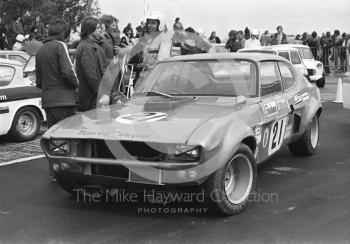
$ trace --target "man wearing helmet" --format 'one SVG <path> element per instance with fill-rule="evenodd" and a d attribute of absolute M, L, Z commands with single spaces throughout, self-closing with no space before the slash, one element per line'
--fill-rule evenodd
<path fill-rule="evenodd" d="M 162 13 L 157 11 L 153 11 L 147 16 L 146 23 L 146 32 L 144 36 L 140 38 L 139 42 L 129 50 L 124 50 L 119 47 L 115 47 L 116 52 L 117 52 L 119 57 L 123 57 L 126 52 L 127 56 L 126 61 L 141 53 L 143 57 L 142 65 L 146 69 L 150 67 L 160 60 L 170 57 L 171 43 L 171 34 L 167 33 L 167 28 L 164 22 L 164 18 Z"/>

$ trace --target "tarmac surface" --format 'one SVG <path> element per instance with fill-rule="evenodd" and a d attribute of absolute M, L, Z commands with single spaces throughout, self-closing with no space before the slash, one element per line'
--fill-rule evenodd
<path fill-rule="evenodd" d="M 246 211 L 230 217 L 221 217 L 207 213 L 199 202 L 188 203 L 178 202 L 164 205 L 150 203 L 141 198 L 134 202 L 125 196 L 113 202 L 97 199 L 72 197 L 61 189 L 56 183 L 49 180 L 47 174 L 47 162 L 45 158 L 7 165 L 8 160 L 18 159 L 18 154 L 26 154 L 28 147 L 35 153 L 42 154 L 38 148 L 38 140 L 20 145 L 6 141 L 0 142 L 0 243 L 179 243 L 349 243 L 350 237 L 350 189 L 350 154 L 349 149 L 350 127 L 350 111 L 343 109 L 341 104 L 323 102 L 324 109 L 320 119 L 320 140 L 316 154 L 311 157 L 293 157 L 288 150 L 282 151 L 259 167 L 256 193 L 249 201 Z M 327 101 L 335 99 L 336 79 L 333 83 L 327 83 L 326 88 L 321 90 L 323 100 Z M 3 160 L 2 155 L 12 150 L 17 151 L 16 155 Z"/>

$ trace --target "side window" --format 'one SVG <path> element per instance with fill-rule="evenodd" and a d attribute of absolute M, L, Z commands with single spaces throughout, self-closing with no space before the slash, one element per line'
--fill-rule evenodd
<path fill-rule="evenodd" d="M 297 51 L 292 51 L 290 52 L 291 62 L 293 64 L 300 64 L 302 63 Z"/>
<path fill-rule="evenodd" d="M 13 78 L 15 73 L 15 69 L 13 67 L 7 66 L 0 66 L 0 87 L 2 86 L 6 86 L 10 84 Z"/>
<path fill-rule="evenodd" d="M 269 62 L 264 62 L 260 63 L 260 96 L 264 96 L 280 92 L 282 91 L 282 84 L 280 76 L 280 73 L 277 64 L 277 62 L 267 61 Z"/>
<path fill-rule="evenodd" d="M 293 72 L 293 68 L 288 63 L 284 62 L 278 62 L 279 67 L 280 69 L 283 85 L 285 90 L 287 90 L 294 86 L 295 82 L 295 73 Z"/>
<path fill-rule="evenodd" d="M 282 57 L 283 57 L 289 61 L 290 61 L 290 57 L 288 52 L 282 51 L 284 52 L 279 52 L 279 54 L 278 55 Z"/>
<path fill-rule="evenodd" d="M 0 57 L 1 58 L 7 59 L 7 56 L 3 54 L 1 54 Z"/>
<path fill-rule="evenodd" d="M 28 61 L 24 58 L 18 55 L 9 55 L 9 59 L 12 60 L 18 61 L 22 63 L 24 66 L 27 62 Z"/>

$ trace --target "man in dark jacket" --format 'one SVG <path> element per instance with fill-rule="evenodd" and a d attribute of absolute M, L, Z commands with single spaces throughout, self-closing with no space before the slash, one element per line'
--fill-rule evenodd
<path fill-rule="evenodd" d="M 101 46 L 102 42 L 101 38 L 102 32 L 102 27 L 98 24 L 98 20 L 94 17 L 86 17 L 83 21 L 81 27 L 81 40 L 76 51 L 76 68 L 78 77 L 80 81 L 78 92 L 79 100 L 80 110 L 84 111 L 96 108 L 97 104 L 97 97 L 101 81 L 105 71 L 109 62 L 104 51 Z"/>
<path fill-rule="evenodd" d="M 272 37 L 271 44 L 274 45 L 284 44 L 288 44 L 287 37 L 285 33 L 284 34 L 282 26 L 277 26 L 276 31 L 277 29 L 277 33 L 275 33 Z"/>
<path fill-rule="evenodd" d="M 53 19 L 49 26 L 49 37 L 44 41 L 44 45 L 40 48 L 36 55 L 36 86 L 40 89 L 42 89 L 42 106 L 45 110 L 47 117 L 48 127 L 50 127 L 56 123 L 66 118 L 75 114 L 76 98 L 76 89 L 78 86 L 78 80 L 68 54 L 68 50 L 65 43 L 63 42 L 65 33 L 67 26 L 63 19 Z"/>
<path fill-rule="evenodd" d="M 34 33 L 35 33 L 36 37 L 37 40 L 42 41 L 44 39 L 45 29 L 43 22 L 41 22 L 40 17 L 41 16 L 37 16 L 35 21 L 31 29 L 31 32 Z"/>
<path fill-rule="evenodd" d="M 60 121 L 75 114 L 76 100 L 76 89 L 78 86 L 78 80 L 69 57 L 67 46 L 64 42 L 67 25 L 63 19 L 53 19 L 50 23 L 48 33 L 49 37 L 44 41 L 44 45 L 40 48 L 36 55 L 36 86 L 40 89 L 42 89 L 42 106 L 46 112 L 48 128 Z M 52 165 L 49 165 L 49 175 L 53 177 Z"/>
<path fill-rule="evenodd" d="M 3 50 L 4 50 L 5 46 L 8 46 L 4 44 L 6 44 L 6 36 L 7 30 L 6 26 L 2 21 L 1 16 L 0 18 L 0 49 Z"/>

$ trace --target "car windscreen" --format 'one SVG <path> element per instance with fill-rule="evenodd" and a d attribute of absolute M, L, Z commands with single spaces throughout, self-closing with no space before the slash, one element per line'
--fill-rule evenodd
<path fill-rule="evenodd" d="M 313 55 L 310 49 L 308 48 L 299 47 L 297 48 L 299 52 L 299 53 L 303 60 L 304 59 L 314 59 Z"/>
<path fill-rule="evenodd" d="M 153 91 L 171 95 L 208 96 L 237 96 L 242 95 L 248 97 L 257 97 L 256 70 L 256 66 L 252 61 L 236 60 L 192 60 L 188 61 L 164 62 L 157 64 L 136 89 L 135 93 L 143 93 Z"/>

